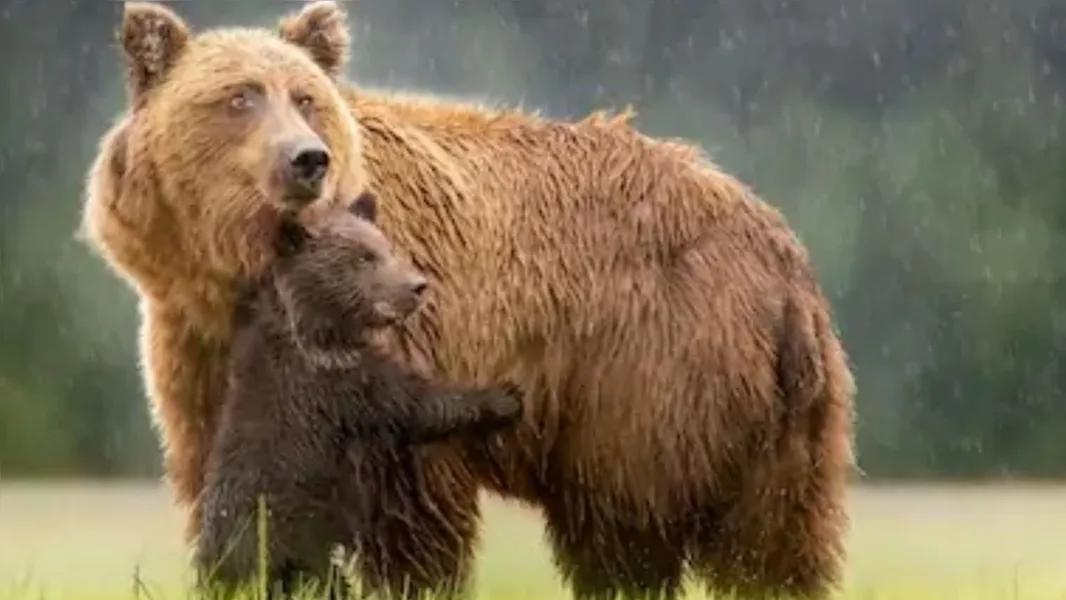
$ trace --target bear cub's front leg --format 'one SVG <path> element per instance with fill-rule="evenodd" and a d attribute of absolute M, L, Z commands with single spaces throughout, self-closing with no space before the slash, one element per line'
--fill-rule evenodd
<path fill-rule="evenodd" d="M 462 432 L 478 434 L 484 434 L 520 421 L 523 413 L 522 395 L 520 390 L 515 384 L 507 383 L 502 385 L 480 388 L 467 391 L 426 389 L 424 394 L 415 394 L 414 405 L 418 414 L 412 421 L 413 426 L 409 432 L 416 443 L 427 443 Z"/>

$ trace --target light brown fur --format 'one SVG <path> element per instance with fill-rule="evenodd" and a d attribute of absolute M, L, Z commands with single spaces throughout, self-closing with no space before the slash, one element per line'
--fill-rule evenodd
<path fill-rule="evenodd" d="M 337 158 L 330 169 L 341 198 L 367 186 L 381 198 L 381 227 L 430 279 L 434 294 L 398 342 L 415 360 L 469 385 L 516 381 L 527 398 L 524 424 L 485 443 L 471 440 L 465 449 L 472 471 L 447 447 L 426 477 L 462 518 L 456 529 L 474 540 L 473 476 L 493 490 L 543 507 L 558 563 L 578 596 L 592 597 L 614 591 L 675 593 L 684 562 L 715 589 L 735 588 L 753 595 L 780 591 L 821 598 L 840 580 L 846 524 L 845 485 L 852 468 L 852 378 L 806 254 L 778 213 L 684 142 L 651 139 L 632 129 L 626 118 L 596 114 L 576 124 L 420 97 L 398 97 L 341 84 L 359 133 L 336 126 L 320 132 Z M 205 175 L 199 162 L 164 160 L 158 156 L 193 146 L 180 134 L 197 128 L 189 121 L 173 124 L 151 105 L 183 102 L 183 61 L 202 47 L 229 54 L 242 73 L 269 78 L 307 78 L 305 60 L 286 55 L 269 32 L 213 30 L 191 39 L 175 66 L 171 91 L 133 111 L 105 137 L 90 183 L 85 223 L 97 247 L 141 291 L 149 391 L 163 425 L 168 471 L 183 505 L 192 502 L 201 484 L 204 437 L 213 426 L 217 385 L 228 340 L 234 279 L 260 271 L 267 260 L 261 227 L 269 221 L 270 198 Z M 311 50 L 325 69 L 340 73 L 343 56 Z M 234 73 L 196 73 L 204 89 Z M 245 138 L 237 155 L 255 157 L 256 140 Z M 149 131 L 180 138 L 148 145 Z M 212 210 L 192 211 L 202 197 L 211 198 Z M 273 57 L 269 67 L 253 48 Z M 237 143 L 216 141 L 232 152 Z"/>

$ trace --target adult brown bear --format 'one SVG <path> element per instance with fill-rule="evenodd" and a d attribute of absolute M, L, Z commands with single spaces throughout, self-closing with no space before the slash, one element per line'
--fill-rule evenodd
<path fill-rule="evenodd" d="M 779 214 L 685 143 L 646 138 L 621 118 L 560 122 L 522 113 L 366 90 L 337 82 L 349 48 L 345 14 L 333 2 L 317 2 L 282 20 L 278 31 L 218 28 L 194 35 L 176 14 L 156 4 L 126 3 L 122 33 L 128 66 L 129 110 L 104 137 L 89 179 L 84 230 L 113 267 L 138 289 L 142 310 L 141 349 L 148 389 L 163 436 L 167 472 L 180 502 L 194 507 L 203 482 L 205 449 L 215 428 L 238 281 L 259 274 L 272 259 L 270 239 L 282 198 L 315 196 L 310 212 L 369 188 L 382 199 L 381 227 L 432 281 L 432 299 L 398 342 L 415 361 L 469 386 L 515 381 L 526 395 L 525 422 L 482 443 L 434 448 L 427 463 L 425 486 L 455 525 L 455 578 L 466 577 L 477 531 L 477 484 L 543 508 L 557 563 L 578 597 L 596 597 L 614 592 L 676 594 L 685 563 L 713 589 L 823 597 L 841 577 L 846 525 L 846 481 L 852 467 L 852 377 L 806 254 Z"/>

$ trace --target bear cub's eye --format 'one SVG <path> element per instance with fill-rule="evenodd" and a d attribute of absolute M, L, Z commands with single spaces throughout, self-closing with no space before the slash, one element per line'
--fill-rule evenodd
<path fill-rule="evenodd" d="M 376 254 L 372 251 L 368 250 L 364 250 L 359 253 L 358 258 L 358 263 L 365 265 L 373 264 L 377 259 Z"/>

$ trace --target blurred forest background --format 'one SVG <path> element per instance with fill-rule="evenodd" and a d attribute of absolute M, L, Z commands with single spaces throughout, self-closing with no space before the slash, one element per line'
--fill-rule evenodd
<path fill-rule="evenodd" d="M 821 281 L 830 296 L 858 378 L 860 464 L 870 478 L 1054 477 L 1066 475 L 1066 117 L 1066 0 L 354 0 L 348 3 L 356 43 L 349 78 L 365 85 L 410 89 L 522 105 L 558 117 L 580 116 L 599 107 L 634 105 L 640 127 L 650 134 L 690 138 L 786 214 L 812 253 Z M 138 372 L 135 344 L 138 318 L 133 293 L 73 236 L 80 216 L 82 182 L 97 140 L 124 105 L 121 57 L 112 39 L 122 4 L 103 0 L 3 0 L 0 5 L 0 70 L 6 92 L 0 101 L 0 348 L 0 469 L 4 475 L 156 475 L 161 463 Z M 299 8 L 297 2 L 189 0 L 175 8 L 198 27 L 233 24 L 272 26 L 279 14 Z"/>

